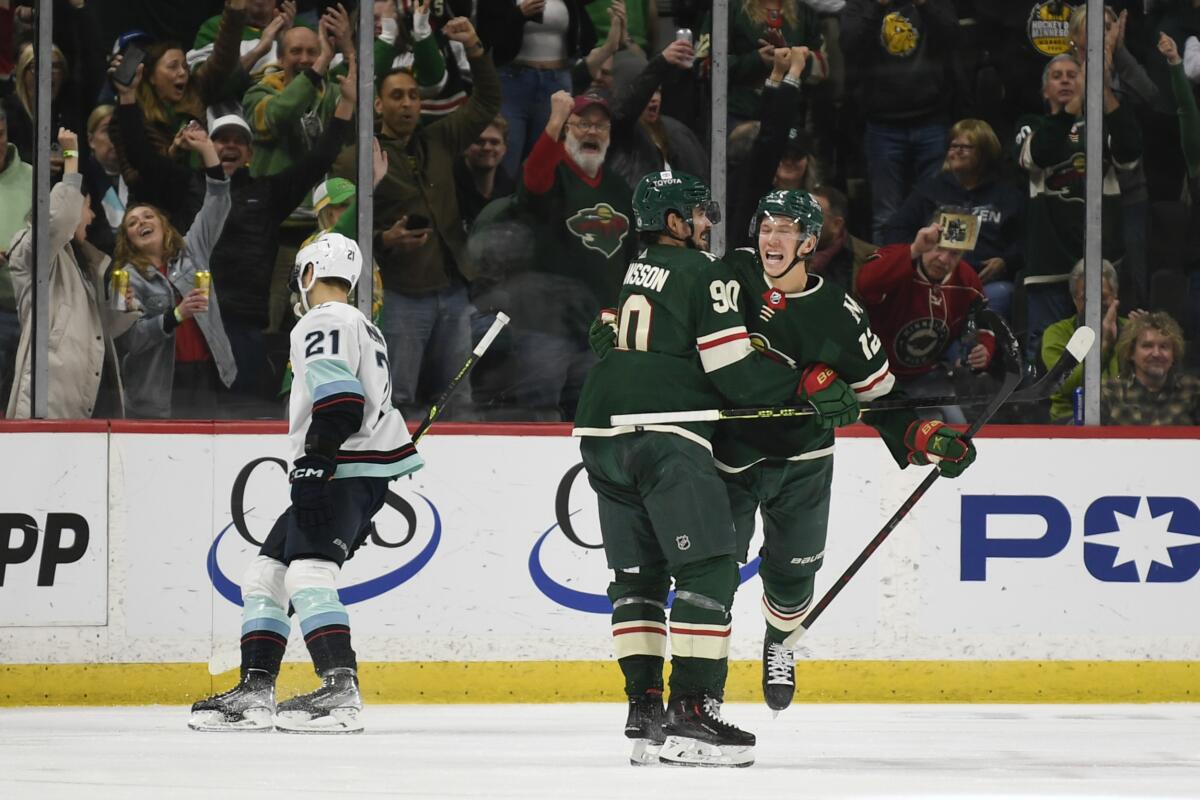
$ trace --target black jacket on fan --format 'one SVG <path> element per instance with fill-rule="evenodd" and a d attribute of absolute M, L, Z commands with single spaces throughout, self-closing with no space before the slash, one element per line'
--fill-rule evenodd
<path fill-rule="evenodd" d="M 950 0 L 928 0 L 920 6 L 910 1 L 881 6 L 876 0 L 849 0 L 841 13 L 841 49 L 853 57 L 847 65 L 856 84 L 862 114 L 868 121 L 907 124 L 948 114 L 952 85 L 948 69 L 948 62 L 957 37 L 958 19 Z"/>
<path fill-rule="evenodd" d="M 477 18 L 478 33 L 485 44 L 492 49 L 493 62 L 497 69 L 513 61 L 521 49 L 526 18 L 516 0 L 485 0 L 478 5 Z M 568 61 L 584 57 L 596 46 L 596 34 L 590 17 L 583 7 L 588 0 L 565 0 L 568 11 L 568 26 L 566 38 L 566 57 Z"/>
<path fill-rule="evenodd" d="M 268 323 L 268 302 L 272 272 L 276 261 L 280 226 L 333 165 L 341 143 L 351 134 L 354 122 L 333 117 L 315 147 L 283 172 L 270 176 L 252 177 L 245 166 L 230 177 L 232 206 L 210 260 L 210 270 L 219 293 L 223 318 L 265 328 Z M 153 203 L 168 213 L 176 227 L 185 230 L 195 212 L 189 187 L 204 176 L 155 152 L 145 140 L 141 110 L 136 104 L 118 106 L 116 113 L 121 137 L 123 154 L 140 178 L 130 189 L 138 201 Z M 188 217 L 180 226 L 181 216 Z"/>

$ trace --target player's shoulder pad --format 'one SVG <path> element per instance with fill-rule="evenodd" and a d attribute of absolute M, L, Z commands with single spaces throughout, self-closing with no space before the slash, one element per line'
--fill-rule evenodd
<path fill-rule="evenodd" d="M 344 320 L 350 323 L 364 317 L 356 306 L 347 303 L 334 301 L 322 304 L 311 310 L 306 316 L 315 315 L 319 318 Z"/>
<path fill-rule="evenodd" d="M 355 307 L 345 303 L 335 302 L 330 302 L 315 307 L 304 314 L 293 328 L 290 339 L 294 342 L 304 337 L 307 333 L 320 328 L 343 328 L 353 326 L 358 319 L 364 319 L 360 311 Z"/>
<path fill-rule="evenodd" d="M 820 279 L 820 285 L 816 288 L 815 295 L 820 297 L 823 302 L 832 303 L 842 303 L 848 294 L 844 288 L 822 275 L 817 275 Z"/>
<path fill-rule="evenodd" d="M 724 259 L 725 264 L 733 271 L 741 273 L 754 274 L 760 271 L 758 264 L 758 254 L 756 249 L 752 248 L 738 248 L 727 253 Z"/>
<path fill-rule="evenodd" d="M 740 262 L 752 262 L 757 260 L 758 254 L 756 248 L 747 247 L 742 248 L 737 248 L 726 255 L 725 259 L 728 263 L 732 264 Z"/>
<path fill-rule="evenodd" d="M 700 265 L 701 269 L 698 274 L 704 279 L 715 277 L 731 278 L 736 276 L 737 272 L 727 259 L 719 258 L 709 253 L 704 253 L 705 259 Z"/>

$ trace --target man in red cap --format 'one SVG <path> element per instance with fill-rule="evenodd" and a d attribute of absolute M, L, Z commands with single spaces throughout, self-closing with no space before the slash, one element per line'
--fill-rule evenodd
<path fill-rule="evenodd" d="M 528 408 L 560 409 L 564 419 L 572 419 L 583 379 L 595 359 L 588 345 L 587 329 L 601 308 L 615 305 L 625 268 L 636 253 L 636 237 L 632 229 L 631 194 L 627 183 L 616 173 L 609 174 L 603 166 L 611 135 L 611 112 L 607 101 L 599 94 L 587 93 L 574 98 L 564 90 L 552 95 L 549 122 L 525 163 L 517 201 L 538 228 L 536 266 L 511 308 L 520 381 L 514 389 L 516 403 Z"/>

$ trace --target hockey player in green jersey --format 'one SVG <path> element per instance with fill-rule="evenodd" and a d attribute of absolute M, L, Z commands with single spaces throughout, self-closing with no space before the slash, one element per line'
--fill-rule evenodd
<path fill-rule="evenodd" d="M 781 643 L 799 625 L 813 598 L 815 574 L 823 563 L 833 469 L 833 427 L 855 421 L 827 413 L 792 420 L 731 422 L 720 425 L 713 440 L 715 460 L 727 487 L 737 533 L 739 561 L 746 562 L 757 511 L 761 510 L 765 528 L 759 572 L 764 588 L 761 607 L 766 623 L 762 660 L 762 686 L 767 706 L 777 711 L 790 705 L 795 689 L 794 654 Z M 829 395 L 852 395 L 857 402 L 875 399 L 891 393 L 894 382 L 881 341 L 871 330 L 865 311 L 838 286 L 806 270 L 806 257 L 814 251 L 824 221 L 818 201 L 805 191 L 774 191 L 760 200 L 750 232 L 758 247 L 737 250 L 726 258 L 742 285 L 751 341 L 763 352 L 800 370 L 802 385 L 818 380 L 830 386 Z M 920 421 L 910 409 L 863 414 L 863 420 L 877 429 L 898 465 L 939 463 L 944 476 L 955 477 L 975 459 L 974 445 L 940 422 Z"/>
<path fill-rule="evenodd" d="M 607 593 L 613 604 L 613 641 L 630 702 L 626 736 L 635 740 L 632 762 L 743 767 L 753 762 L 754 736 L 722 720 L 718 711 L 726 680 L 732 601 L 738 582 L 734 529 L 727 496 L 711 457 L 712 423 L 614 428 L 611 415 L 654 408 L 683 411 L 707 408 L 724 402 L 784 403 L 797 395 L 796 371 L 755 351 L 743 322 L 741 285 L 726 265 L 704 251 L 716 209 L 706 185 L 688 174 L 665 172 L 645 176 L 636 188 L 633 201 L 636 223 L 646 249 L 628 266 L 619 298 L 617 345 L 588 375 L 578 408 L 574 434 L 581 437 L 582 460 L 599 499 L 600 523 L 608 564 L 616 573 Z M 670 696 L 664 722 L 662 670 L 669 635 L 672 654 Z M 665 609 L 673 578 L 676 596 L 668 625 Z"/>
<path fill-rule="evenodd" d="M 755 348 L 799 371 L 801 386 L 826 386 L 808 399 L 818 413 L 813 416 L 771 421 L 730 421 L 719 424 L 712 440 L 714 457 L 726 486 L 736 529 L 739 561 L 746 562 L 758 510 L 765 521 L 759 573 L 765 589 L 761 604 L 766 623 L 763 651 L 762 687 L 767 705 L 777 711 L 789 706 L 796 688 L 793 655 L 781 642 L 800 624 L 813 598 L 815 573 L 822 566 L 827 530 L 833 461 L 833 428 L 857 420 L 859 403 L 891 393 L 893 382 L 885 353 L 862 308 L 839 287 L 806 270 L 807 256 L 815 249 L 823 221 L 820 205 L 804 191 L 775 191 L 761 198 L 750 232 L 758 247 L 738 249 L 725 259 L 739 280 L 749 334 Z M 956 477 L 975 459 L 975 447 L 940 422 L 919 421 L 911 410 L 866 413 L 862 418 L 878 430 L 899 465 L 940 463 L 943 476 Z M 605 364 L 613 336 L 605 325 L 594 327 L 593 344 Z M 665 409 L 661 401 L 642 395 L 640 411 Z"/>

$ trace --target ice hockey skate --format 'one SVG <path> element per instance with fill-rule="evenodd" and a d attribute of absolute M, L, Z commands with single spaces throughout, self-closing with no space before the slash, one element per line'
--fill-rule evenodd
<path fill-rule="evenodd" d="M 667 718 L 663 728 L 666 739 L 659 753 L 660 763 L 676 766 L 726 767 L 747 767 L 754 763 L 755 736 L 721 719 L 719 702 L 715 698 L 705 695 L 690 695 L 671 699 L 667 711 Z"/>
<path fill-rule="evenodd" d="M 662 701 L 661 690 L 655 690 L 638 697 L 629 697 L 629 707 L 625 730 L 625 736 L 633 741 L 630 763 L 635 766 L 657 765 L 659 761 L 659 753 L 665 739 L 663 732 L 664 710 Z"/>
<path fill-rule="evenodd" d="M 780 643 L 774 642 L 764 637 L 762 661 L 762 686 L 764 699 L 768 707 L 777 713 L 789 707 L 793 699 L 795 688 L 795 664 L 793 651 Z"/>
<path fill-rule="evenodd" d="M 197 702 L 193 705 L 188 727 L 198 731 L 265 731 L 273 729 L 273 717 L 276 708 L 274 678 L 264 670 L 249 669 L 235 687 L 225 692 Z"/>
<path fill-rule="evenodd" d="M 323 685 L 315 691 L 294 697 L 280 703 L 274 718 L 274 725 L 281 731 L 299 733 L 359 733 L 364 729 L 361 719 L 362 703 L 356 672 L 353 668 L 342 667 L 329 670 L 322 675 Z"/>

